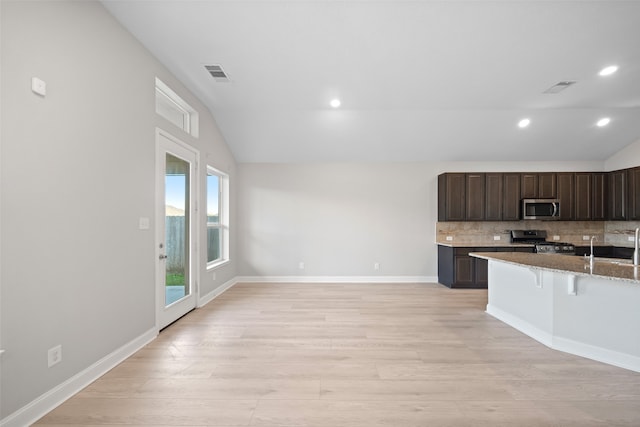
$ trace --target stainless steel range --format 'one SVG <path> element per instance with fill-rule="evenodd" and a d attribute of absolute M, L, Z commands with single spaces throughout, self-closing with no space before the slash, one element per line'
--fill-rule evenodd
<path fill-rule="evenodd" d="M 552 242 L 546 241 L 547 233 L 545 230 L 511 230 L 511 243 L 526 243 L 535 245 L 535 253 L 553 254 L 555 253 L 560 254 L 575 255 L 575 247 L 572 243 L 556 242 Z"/>

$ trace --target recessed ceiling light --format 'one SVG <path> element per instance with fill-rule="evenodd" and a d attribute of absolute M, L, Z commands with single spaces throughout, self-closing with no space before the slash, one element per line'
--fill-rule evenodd
<path fill-rule="evenodd" d="M 610 122 L 610 118 L 606 117 L 607 118 L 602 118 L 596 123 L 598 127 L 602 127 L 607 126 Z"/>
<path fill-rule="evenodd" d="M 341 102 L 338 98 L 331 100 L 330 104 L 332 106 L 330 107 L 336 108 L 340 107 L 341 103 Z"/>
<path fill-rule="evenodd" d="M 530 123 L 530 119 L 526 118 L 524 118 L 518 122 L 518 127 L 523 128 L 524 128 L 528 127 Z"/>
<path fill-rule="evenodd" d="M 615 73 L 618 69 L 618 66 L 616 65 L 610 65 L 612 66 L 608 66 L 602 69 L 599 73 L 600 76 L 608 76 Z"/>

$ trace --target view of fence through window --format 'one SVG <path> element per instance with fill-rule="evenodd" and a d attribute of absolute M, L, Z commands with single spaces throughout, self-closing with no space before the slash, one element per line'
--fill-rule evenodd
<path fill-rule="evenodd" d="M 165 227 L 166 259 L 165 304 L 168 305 L 189 294 L 188 283 L 187 252 L 188 244 L 188 232 L 189 175 L 189 163 L 167 153 L 165 184 Z"/>
<path fill-rule="evenodd" d="M 166 293 L 165 301 L 167 305 L 180 299 L 188 293 L 187 285 L 186 252 L 188 245 L 187 237 L 188 215 L 188 193 L 187 170 L 181 170 L 179 166 L 181 160 L 169 155 L 167 161 L 173 164 L 171 172 L 167 172 L 165 179 L 165 195 L 166 203 L 165 210 L 166 262 Z M 220 220 L 221 176 L 208 172 L 207 177 L 207 199 L 206 203 L 207 227 L 207 263 L 222 260 L 222 224 Z"/>
<path fill-rule="evenodd" d="M 208 170 L 207 179 L 207 263 L 216 261 L 220 259 L 222 254 L 221 247 L 221 234 L 222 232 L 220 218 L 220 189 L 221 181 L 220 176 L 212 173 Z"/>

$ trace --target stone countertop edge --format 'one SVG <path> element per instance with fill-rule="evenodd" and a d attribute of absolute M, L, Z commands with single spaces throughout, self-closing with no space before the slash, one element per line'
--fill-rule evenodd
<path fill-rule="evenodd" d="M 534 244 L 502 242 L 484 243 L 472 243 L 450 242 L 436 242 L 436 244 L 447 247 L 460 248 L 464 248 L 501 247 L 525 247 L 532 248 L 535 246 Z"/>
<path fill-rule="evenodd" d="M 562 273 L 601 278 L 612 280 L 628 281 L 640 285 L 640 267 L 625 263 L 624 260 L 612 260 L 608 258 L 595 258 L 592 269 L 587 259 L 580 257 L 558 254 L 542 254 L 507 252 L 473 252 L 468 255 L 478 258 L 545 270 Z M 621 261 L 626 265 L 615 264 Z"/>
<path fill-rule="evenodd" d="M 520 243 L 510 243 L 512 242 L 504 243 L 495 242 L 487 243 L 444 242 L 434 242 L 438 245 L 447 247 L 460 248 L 470 248 L 493 247 L 534 247 L 534 244 Z M 598 244 L 594 243 L 594 247 L 628 247 L 624 246 L 609 244 Z M 574 246 L 579 247 L 590 247 L 589 242 L 583 242 L 580 244 L 574 244 Z M 546 243 L 554 243 L 553 241 Z"/>

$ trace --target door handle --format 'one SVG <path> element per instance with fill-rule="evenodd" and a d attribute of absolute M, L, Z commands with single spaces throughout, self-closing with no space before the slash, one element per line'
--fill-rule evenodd
<path fill-rule="evenodd" d="M 168 256 L 164 254 L 160 254 L 159 257 L 160 260 L 167 259 L 168 257 Z"/>

